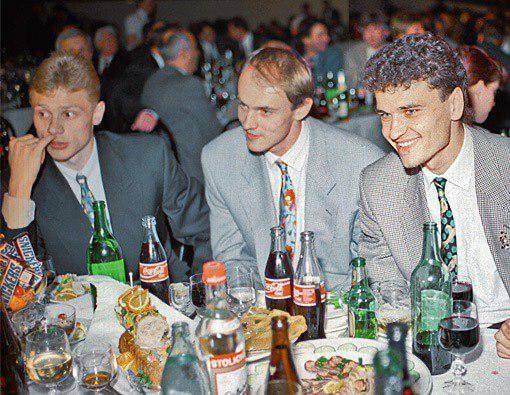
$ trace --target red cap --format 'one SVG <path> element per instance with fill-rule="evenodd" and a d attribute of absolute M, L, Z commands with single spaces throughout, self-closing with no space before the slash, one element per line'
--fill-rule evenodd
<path fill-rule="evenodd" d="M 203 269 L 202 280 L 205 285 L 217 285 L 221 284 L 226 283 L 226 271 L 225 266 L 223 262 L 215 261 L 210 261 L 203 264 Z"/>

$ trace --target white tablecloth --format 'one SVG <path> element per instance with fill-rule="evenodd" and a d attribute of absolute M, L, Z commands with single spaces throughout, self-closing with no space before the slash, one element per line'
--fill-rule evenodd
<path fill-rule="evenodd" d="M 84 280 L 91 277 L 98 290 L 96 310 L 93 314 L 90 296 L 79 298 L 73 302 L 77 307 L 77 321 L 83 321 L 92 320 L 85 342 L 92 342 L 97 341 L 108 342 L 117 348 L 119 336 L 125 331 L 117 321 L 114 311 L 118 296 L 125 290 L 127 286 L 106 278 L 83 276 Z M 505 394 L 510 393 L 510 359 L 500 359 L 496 353 L 496 342 L 494 338 L 496 330 L 482 329 L 481 342 L 475 351 L 467 357 L 467 374 L 464 378 L 474 385 L 474 394 Z M 264 384 L 268 358 L 248 364 L 248 381 L 253 394 Z M 190 325 L 190 329 L 193 334 L 198 320 L 192 321 L 171 307 L 152 296 L 152 302 L 162 315 L 166 317 L 170 325 L 177 321 L 187 321 Z M 451 372 L 433 377 L 433 385 L 432 394 L 443 394 L 442 384 L 453 376 Z M 136 393 L 121 373 L 119 378 L 113 386 L 118 392 L 125 394 Z M 344 336 L 345 331 L 331 332 L 335 326 L 331 319 L 326 325 L 327 337 L 335 337 Z M 30 393 L 39 394 L 38 387 L 30 386 Z M 78 387 L 73 393 L 87 393 Z M 342 322 L 343 318 L 337 318 L 337 322 Z M 328 315 L 332 314 L 329 308 Z"/>

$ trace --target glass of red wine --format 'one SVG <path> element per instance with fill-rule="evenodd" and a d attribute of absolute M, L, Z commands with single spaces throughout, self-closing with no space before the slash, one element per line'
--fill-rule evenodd
<path fill-rule="evenodd" d="M 442 319 L 439 324 L 438 339 L 440 345 L 454 356 L 455 360 L 452 364 L 453 379 L 444 383 L 444 389 L 452 393 L 472 392 L 472 385 L 463 379 L 467 370 L 462 358 L 474 350 L 478 344 L 480 339 L 480 330 L 476 305 L 472 302 L 465 300 L 453 300 L 452 312 L 450 316 Z"/>
<path fill-rule="evenodd" d="M 202 280 L 202 273 L 197 273 L 190 277 L 189 285 L 190 295 L 191 301 L 197 312 L 197 313 L 201 311 L 205 306 L 206 302 L 206 295 L 205 286 Z"/>
<path fill-rule="evenodd" d="M 470 277 L 464 276 L 454 276 L 452 283 L 452 296 L 453 300 L 465 300 L 473 302 L 473 289 Z"/>

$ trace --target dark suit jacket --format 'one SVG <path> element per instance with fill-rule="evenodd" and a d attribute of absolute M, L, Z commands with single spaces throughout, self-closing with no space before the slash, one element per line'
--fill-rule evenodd
<path fill-rule="evenodd" d="M 146 45 L 133 50 L 137 52 L 129 54 L 130 60 L 119 77 L 115 78 L 111 86 L 108 105 L 111 116 L 112 123 L 109 123 L 109 129 L 119 133 L 123 133 L 130 132 L 130 128 L 138 113 L 143 109 L 140 100 L 144 85 L 149 76 L 160 68 Z"/>
<path fill-rule="evenodd" d="M 167 66 L 155 72 L 146 82 L 141 99 L 142 106 L 156 111 L 163 122 L 171 132 L 176 149 L 178 159 L 187 174 L 203 182 L 203 174 L 200 159 L 202 148 L 209 142 L 219 135 L 221 127 L 213 107 L 207 98 L 201 80 L 194 76 L 183 74 L 171 66 Z"/>
<path fill-rule="evenodd" d="M 159 236 L 168 256 L 169 270 L 174 281 L 186 280 L 189 267 L 177 258 L 170 246 L 170 228 L 174 238 L 181 242 L 195 247 L 195 262 L 197 268 L 203 261 L 211 258 L 209 235 L 208 207 L 205 200 L 203 188 L 197 181 L 186 176 L 177 163 L 167 143 L 158 136 L 138 134 L 120 136 L 109 132 L 99 132 L 96 136 L 102 178 L 114 234 L 122 249 L 127 268 L 138 277 L 138 260 L 142 239 L 141 218 L 148 214 L 156 216 Z M 29 231 L 33 242 L 37 244 L 39 249 L 44 248 L 54 259 L 57 273 L 86 274 L 86 251 L 92 232 L 92 227 L 66 180 L 55 165 L 48 154 L 31 193 L 36 205 L 35 220 L 25 229 L 4 229 L 7 237 L 11 238 L 23 231 Z"/>

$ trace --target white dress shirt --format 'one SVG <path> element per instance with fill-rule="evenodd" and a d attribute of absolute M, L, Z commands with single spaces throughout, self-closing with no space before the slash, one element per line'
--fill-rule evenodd
<path fill-rule="evenodd" d="M 241 42 L 241 45 L 245 54 L 246 59 L 250 56 L 254 49 L 253 37 L 253 33 L 248 31 Z"/>
<path fill-rule="evenodd" d="M 124 28 L 126 36 L 134 35 L 136 37 L 136 41 L 130 45 L 126 45 L 126 49 L 129 51 L 133 49 L 138 46 L 142 42 L 143 38 L 143 29 L 144 25 L 148 22 L 149 18 L 147 12 L 141 8 L 138 8 L 135 12 L 127 16 L 124 21 Z"/>
<path fill-rule="evenodd" d="M 270 152 L 266 152 L 264 155 L 268 172 L 277 217 L 274 223 L 278 223 L 279 213 L 279 207 L 282 179 L 282 175 L 280 169 L 276 163 L 279 159 L 288 165 L 288 171 L 296 196 L 296 238 L 293 262 L 293 268 L 296 269 L 299 260 L 300 246 L 300 233 L 305 230 L 305 201 L 306 179 L 306 167 L 309 150 L 309 136 L 310 132 L 307 123 L 302 122 L 300 135 L 291 148 L 283 155 L 279 157 Z"/>
<path fill-rule="evenodd" d="M 474 150 L 471 132 L 465 127 L 465 134 L 462 148 L 454 162 L 443 175 L 435 175 L 426 168 L 422 168 L 424 179 L 427 202 L 432 219 L 437 223 L 439 232 L 441 228 L 440 215 L 440 208 L 437 190 L 433 182 L 435 177 L 442 177 L 446 179 L 445 193 L 451 208 L 455 220 L 458 263 L 458 276 L 469 276 L 473 286 L 474 301 L 477 305 L 480 324 L 485 326 L 508 319 L 510 315 L 510 298 L 499 274 L 485 235 L 478 207 L 475 185 Z"/>
<path fill-rule="evenodd" d="M 54 161 L 57 168 L 62 174 L 68 183 L 72 191 L 81 206 L 81 191 L 80 186 L 76 180 L 76 174 L 84 175 L 87 179 L 87 183 L 94 196 L 94 200 L 104 200 L 106 203 L 106 212 L 108 219 L 111 224 L 105 193 L 102 180 L 96 141 L 94 137 L 94 144 L 92 153 L 89 159 L 85 165 L 80 171 L 76 171 L 58 162 Z M 4 204 L 2 208 L 2 212 L 8 227 L 12 229 L 22 228 L 27 226 L 35 219 L 35 202 L 30 199 L 24 199 L 12 197 L 7 193 L 4 196 Z M 9 214 L 17 206 L 21 207 L 21 210 L 15 210 L 22 213 L 20 218 L 12 218 Z"/>

